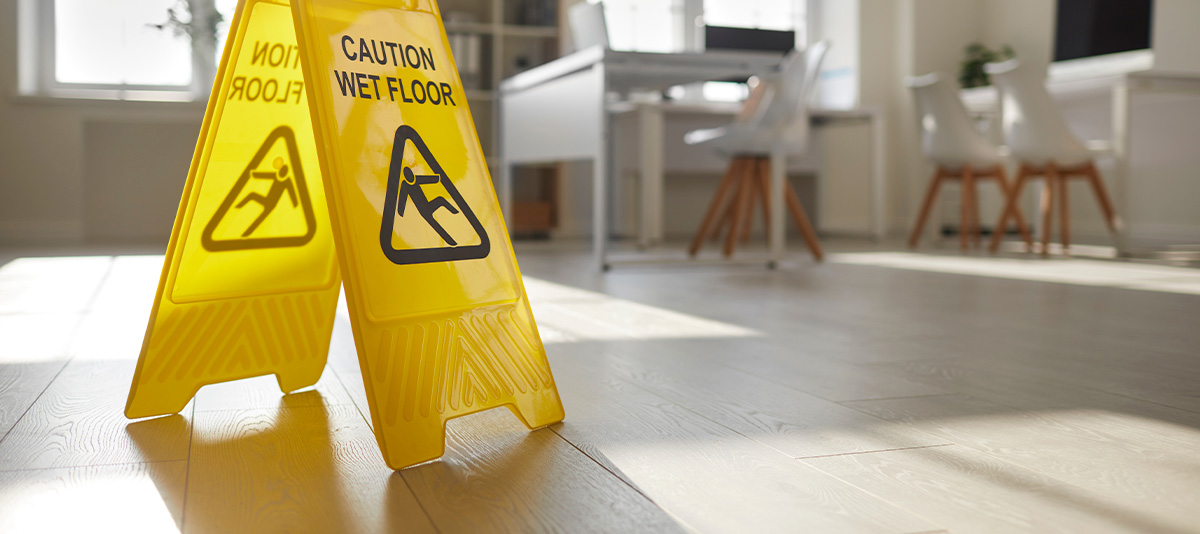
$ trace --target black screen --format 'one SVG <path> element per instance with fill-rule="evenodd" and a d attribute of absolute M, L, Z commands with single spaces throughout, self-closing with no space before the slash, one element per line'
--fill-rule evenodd
<path fill-rule="evenodd" d="M 1058 0 L 1054 61 L 1059 61 L 1150 48 L 1153 4 L 1153 0 Z"/>
<path fill-rule="evenodd" d="M 777 51 L 783 53 L 790 51 L 795 46 L 795 31 L 766 30 L 758 29 L 712 26 L 705 26 L 705 41 L 706 49 L 713 50 L 720 49 Z"/>

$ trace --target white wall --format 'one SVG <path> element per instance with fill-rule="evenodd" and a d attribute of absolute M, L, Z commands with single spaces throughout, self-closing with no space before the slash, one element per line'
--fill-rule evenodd
<path fill-rule="evenodd" d="M 133 103 L 18 97 L 17 56 L 18 21 L 16 0 L 0 0 L 0 197 L 0 242 L 79 242 L 149 238 L 166 243 L 185 179 L 203 113 L 203 104 Z"/>

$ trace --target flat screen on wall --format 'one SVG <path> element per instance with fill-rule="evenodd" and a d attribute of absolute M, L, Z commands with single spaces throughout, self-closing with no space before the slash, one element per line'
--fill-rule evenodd
<path fill-rule="evenodd" d="M 1054 62 L 1150 48 L 1152 22 L 1153 0 L 1058 0 L 1054 57 Z"/>

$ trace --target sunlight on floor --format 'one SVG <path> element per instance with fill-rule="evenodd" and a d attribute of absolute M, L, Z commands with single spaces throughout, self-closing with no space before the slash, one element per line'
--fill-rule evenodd
<path fill-rule="evenodd" d="M 134 360 L 138 357 L 162 268 L 163 255 L 130 256 L 38 257 L 18 258 L 0 267 L 0 339 L 6 341 L 0 351 L 0 363 L 24 363 L 73 359 L 90 361 L 111 360 Z M 555 320 L 541 326 L 545 344 L 592 340 L 740 337 L 761 335 L 754 330 L 526 277 L 525 282 L 535 316 L 545 316 L 544 310 L 555 309 Z M 339 309 L 345 314 L 344 302 Z"/>
<path fill-rule="evenodd" d="M 86 532 L 159 533 L 180 532 L 175 518 L 164 501 L 163 494 L 178 493 L 180 488 L 159 488 L 158 484 L 181 487 L 186 467 L 183 462 L 162 462 L 147 464 L 134 464 L 23 471 L 0 473 L 0 531 L 7 533 L 70 534 Z"/>
<path fill-rule="evenodd" d="M 1020 280 L 1200 295 L 1200 269 L 1072 258 L 1017 258 L 950 256 L 903 252 L 863 252 L 832 254 L 829 259 L 830 263 L 850 264 Z"/>
<path fill-rule="evenodd" d="M 566 342 L 626 339 L 664 339 L 762 336 L 760 332 L 738 326 L 613 297 L 600 293 L 582 290 L 526 276 L 524 280 L 527 292 L 545 344 Z"/>

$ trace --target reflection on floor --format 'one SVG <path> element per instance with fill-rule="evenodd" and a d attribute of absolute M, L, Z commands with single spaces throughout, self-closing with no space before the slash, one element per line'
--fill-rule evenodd
<path fill-rule="evenodd" d="M 530 433 L 504 409 L 450 421 L 445 458 L 396 473 L 384 467 L 371 433 L 361 378 L 345 311 L 338 314 L 327 371 L 315 388 L 282 396 L 270 376 L 204 388 L 180 415 L 129 423 L 121 413 L 162 261 L 161 256 L 98 249 L 70 254 L 0 252 L 0 532 L 484 532 L 581 531 L 642 532 L 1200 532 L 1200 328 L 1199 271 L 1088 260 L 1011 259 L 888 252 L 842 252 L 822 266 L 801 261 L 777 272 L 753 268 L 639 268 L 594 275 L 586 252 L 539 246 L 517 248 L 534 309 L 568 413 L 565 423 Z"/>
<path fill-rule="evenodd" d="M 836 254 L 829 260 L 835 263 L 854 264 L 1011 279 L 1110 287 L 1200 295 L 1200 270 L 1161 265 L 1055 257 L 1051 259 L 1042 259 L 1031 256 L 1002 258 L 996 257 L 934 255 L 908 252 L 860 252 Z"/>

